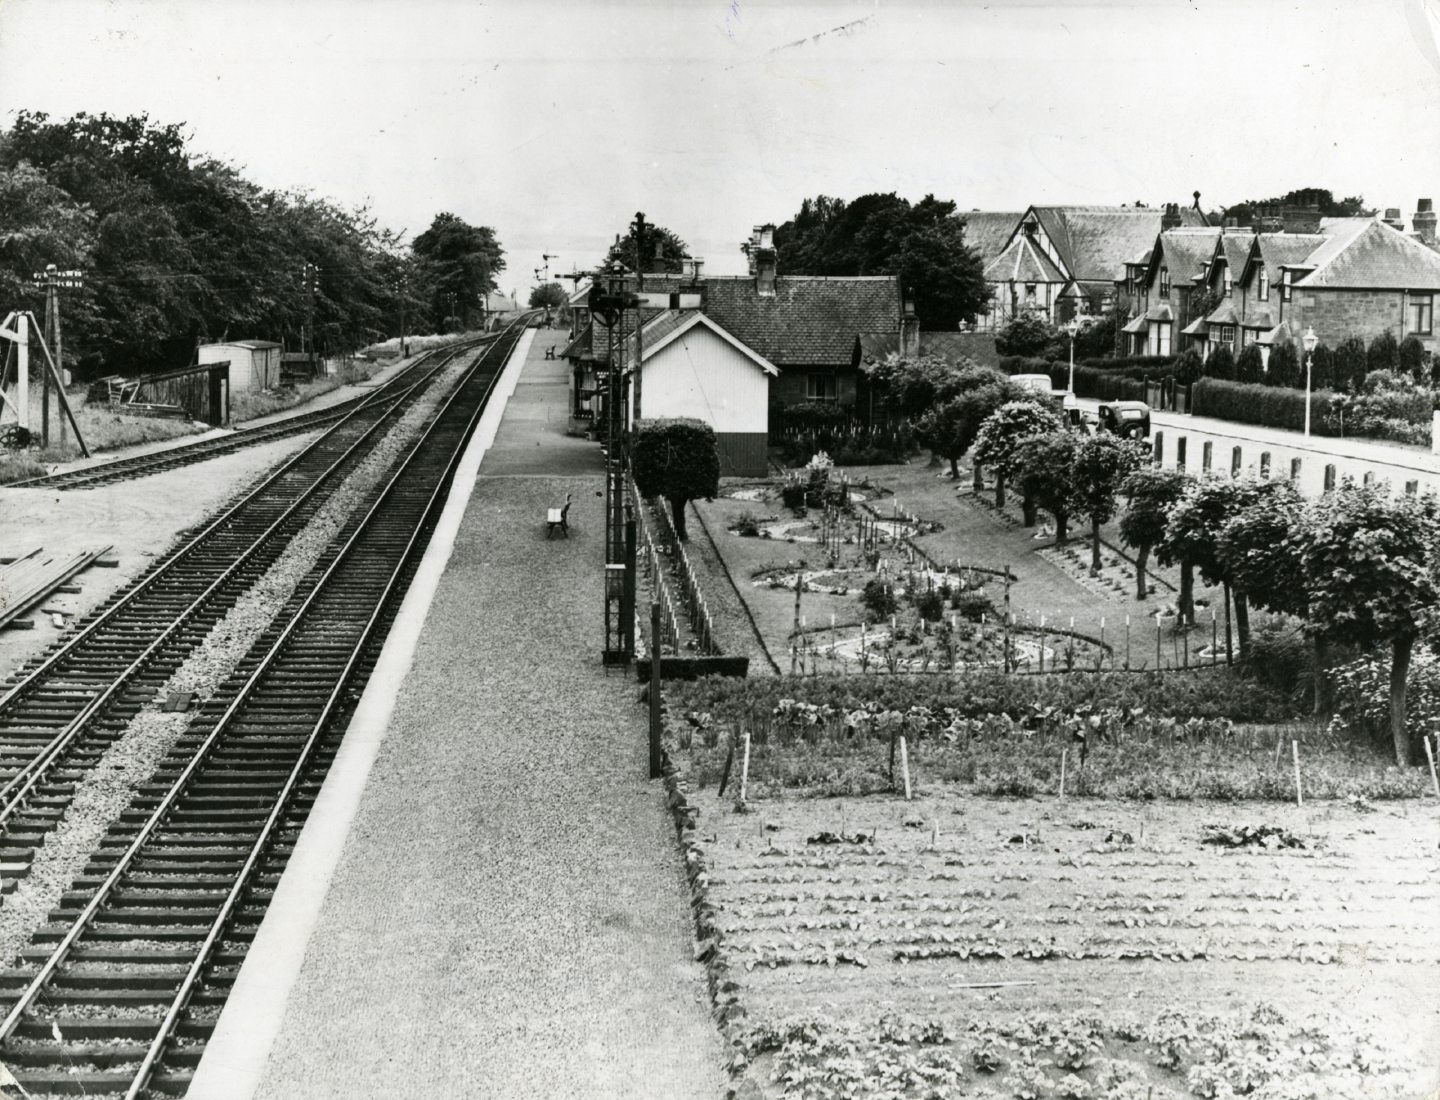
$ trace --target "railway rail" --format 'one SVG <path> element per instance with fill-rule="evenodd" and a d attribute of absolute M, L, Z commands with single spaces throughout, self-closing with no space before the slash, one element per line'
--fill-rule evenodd
<path fill-rule="evenodd" d="M 141 1097 L 183 1094 L 283 867 L 444 503 L 449 483 L 522 327 L 518 322 L 476 359 L 397 467 L 347 520 L 338 537 L 215 696 L 196 717 L 118 822 L 16 965 L 0 974 L 0 1059 L 32 1094 Z"/>
<path fill-rule="evenodd" d="M 88 489 L 147 476 L 164 471 L 209 460 L 230 453 L 336 424 L 357 409 L 371 402 L 383 400 L 406 387 L 417 371 L 425 371 L 439 358 L 457 349 L 469 350 L 491 342 L 493 336 L 479 339 L 424 353 L 412 364 L 369 393 L 320 409 L 275 420 L 263 425 L 240 429 L 225 435 L 11 483 L 6 487 L 49 488 L 64 490 Z"/>

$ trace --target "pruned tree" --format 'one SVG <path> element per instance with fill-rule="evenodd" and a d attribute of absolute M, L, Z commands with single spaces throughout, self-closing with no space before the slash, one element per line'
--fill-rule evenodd
<path fill-rule="evenodd" d="M 1327 639 L 1367 647 L 1389 644 L 1392 652 L 1390 676 L 1390 729 L 1397 765 L 1408 766 L 1416 758 L 1417 740 L 1407 728 L 1406 686 L 1414 643 L 1432 627 L 1440 588 L 1436 558 L 1440 534 L 1440 512 L 1433 497 L 1392 496 L 1383 486 L 1359 486 L 1349 482 L 1313 501 L 1305 510 L 1300 548 L 1312 623 Z"/>
<path fill-rule="evenodd" d="M 1145 466 L 1130 474 L 1121 485 L 1120 492 L 1127 500 L 1127 506 L 1121 517 L 1119 527 L 1122 540 L 1136 550 L 1137 600 L 1147 598 L 1146 567 L 1151 550 L 1163 541 L 1170 511 L 1183 495 L 1191 479 L 1180 470 Z"/>
<path fill-rule="evenodd" d="M 921 417 L 916 426 L 917 437 L 922 444 L 949 461 L 952 478 L 959 478 L 958 461 L 971 447 L 982 425 L 989 416 L 1001 407 L 1020 396 L 1020 388 L 1004 379 L 959 392 L 933 407 Z"/>
<path fill-rule="evenodd" d="M 1068 540 L 1068 518 L 1076 509 L 1078 501 L 1073 475 L 1075 453 L 1080 441 L 1078 434 L 1064 429 L 1026 438 L 1018 447 L 1015 458 L 1021 491 L 1036 504 L 1052 514 L 1056 523 L 1055 546 L 1065 545 Z"/>
<path fill-rule="evenodd" d="M 718 441 L 712 428 L 700 421 L 688 419 L 659 419 L 640 422 L 632 437 L 632 471 L 639 492 L 646 498 L 663 497 L 670 503 L 675 530 L 682 542 L 687 539 L 685 507 L 693 499 L 713 499 L 719 488 L 720 467 Z"/>
<path fill-rule="evenodd" d="M 1127 477 L 1141 468 L 1149 456 L 1149 445 L 1139 440 L 1123 439 L 1108 432 L 1082 438 L 1075 448 L 1071 473 L 1078 510 L 1088 517 L 1091 523 L 1091 572 L 1098 573 L 1101 567 L 1100 546 L 1100 527 L 1114 516 L 1120 487 Z"/>
<path fill-rule="evenodd" d="M 1018 453 L 1021 442 L 1031 437 L 1061 430 L 1062 425 L 1057 413 L 1031 396 L 1008 401 L 993 412 L 981 425 L 974 444 L 974 462 L 995 472 L 995 502 L 997 507 L 1004 507 L 1006 483 L 1018 473 Z M 1033 501 L 1027 498 L 1024 508 L 1025 526 L 1032 526 L 1035 522 Z"/>

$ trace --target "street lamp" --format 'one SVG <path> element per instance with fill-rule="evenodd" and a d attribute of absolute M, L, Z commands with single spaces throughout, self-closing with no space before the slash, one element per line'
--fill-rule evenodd
<path fill-rule="evenodd" d="M 1318 344 L 1318 338 L 1315 333 L 1312 326 L 1308 326 L 1302 337 L 1302 342 L 1306 356 L 1306 385 L 1304 431 L 1306 437 L 1311 435 L 1311 394 L 1313 359 L 1313 354 Z"/>
<path fill-rule="evenodd" d="M 1070 397 L 1074 398 L 1074 340 L 1081 326 L 1079 317 L 1072 317 L 1064 327 L 1069 337 L 1069 370 L 1067 392 Z"/>

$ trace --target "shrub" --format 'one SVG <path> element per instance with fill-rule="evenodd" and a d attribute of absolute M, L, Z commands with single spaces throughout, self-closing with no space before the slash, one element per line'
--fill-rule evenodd
<path fill-rule="evenodd" d="M 1061 334 L 1038 312 L 1028 311 L 1019 314 L 1006 323 L 996 334 L 995 343 L 997 352 L 1006 356 L 1025 356 L 1037 354 L 1056 341 Z"/>
<path fill-rule="evenodd" d="M 1251 343 L 1244 347 L 1236 361 L 1235 380 L 1242 383 L 1255 384 L 1263 382 L 1264 369 L 1261 350 L 1259 344 Z"/>
<path fill-rule="evenodd" d="M 1205 365 L 1205 372 L 1207 377 L 1224 381 L 1234 381 L 1236 368 L 1234 355 L 1229 346 L 1222 344 L 1211 353 Z"/>
<path fill-rule="evenodd" d="M 1181 384 L 1189 385 L 1199 380 L 1204 374 L 1204 363 L 1197 351 L 1189 349 L 1176 361 L 1174 376 Z"/>
<path fill-rule="evenodd" d="M 1369 369 L 1365 343 L 1358 337 L 1350 337 L 1340 343 L 1334 351 L 1334 388 L 1338 390 L 1342 389 L 1359 390 Z"/>
<path fill-rule="evenodd" d="M 877 578 L 867 582 L 861 594 L 861 603 L 875 622 L 888 618 L 896 613 L 898 605 L 894 594 L 892 585 Z"/>
<path fill-rule="evenodd" d="M 1298 431 L 1304 428 L 1305 392 L 1260 385 L 1204 379 L 1192 391 L 1192 412 L 1196 415 Z M 1333 395 L 1322 392 L 1314 394 L 1314 409 L 1317 416 Z"/>
<path fill-rule="evenodd" d="M 940 620 L 944 611 L 944 601 L 940 592 L 932 590 L 917 594 L 914 602 L 917 611 L 921 618 L 927 621 L 936 622 Z"/>
<path fill-rule="evenodd" d="M 1334 689 L 1335 715 L 1331 725 L 1382 744 L 1391 740 L 1389 683 L 1390 659 L 1388 655 L 1361 658 L 1330 670 Z M 1440 657 L 1426 646 L 1414 649 L 1407 679 L 1407 725 L 1413 736 L 1434 730 L 1440 722 Z"/>
<path fill-rule="evenodd" d="M 1387 329 L 1374 338 L 1367 349 L 1367 371 L 1385 370 L 1395 371 L 1400 368 L 1399 345 L 1393 333 Z"/>
<path fill-rule="evenodd" d="M 1335 388 L 1335 352 L 1324 344 L 1318 344 L 1311 357 L 1311 388 L 1317 390 Z M 1304 365 L 1302 362 L 1299 385 L 1304 386 Z"/>
<path fill-rule="evenodd" d="M 973 590 L 958 592 L 952 599 L 952 608 L 968 621 L 979 622 L 983 616 L 991 615 L 994 608 L 990 599 L 983 591 Z"/>
<path fill-rule="evenodd" d="M 1265 380 L 1268 384 L 1281 387 L 1294 388 L 1303 384 L 1303 379 L 1299 360 L 1294 343 L 1282 343 L 1273 347 L 1269 359 Z"/>
<path fill-rule="evenodd" d="M 1077 358 L 1077 366 L 1083 366 L 1106 370 L 1130 370 L 1147 371 L 1152 374 L 1165 371 L 1176 364 L 1178 356 L 1131 356 L 1129 357 L 1109 357 L 1082 359 Z"/>
<path fill-rule="evenodd" d="M 734 521 L 733 528 L 736 534 L 742 537 L 759 537 L 759 523 L 757 517 L 751 512 L 747 510 L 738 515 Z"/>
<path fill-rule="evenodd" d="M 805 506 L 808 484 L 802 481 L 786 481 L 781 488 L 781 500 L 785 507 L 793 509 L 799 509 Z"/>
<path fill-rule="evenodd" d="M 1418 383 L 1423 384 L 1430 380 L 1430 370 L 1427 353 L 1421 341 L 1413 334 L 1406 337 L 1398 346 L 1399 370 Z"/>

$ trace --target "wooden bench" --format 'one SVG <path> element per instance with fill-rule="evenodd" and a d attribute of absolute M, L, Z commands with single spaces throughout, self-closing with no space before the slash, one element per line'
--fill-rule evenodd
<path fill-rule="evenodd" d="M 547 524 L 547 540 L 553 537 L 558 530 L 568 539 L 568 512 L 571 505 L 571 495 L 567 494 L 564 505 L 560 507 L 553 507 L 547 510 L 546 520 Z"/>

